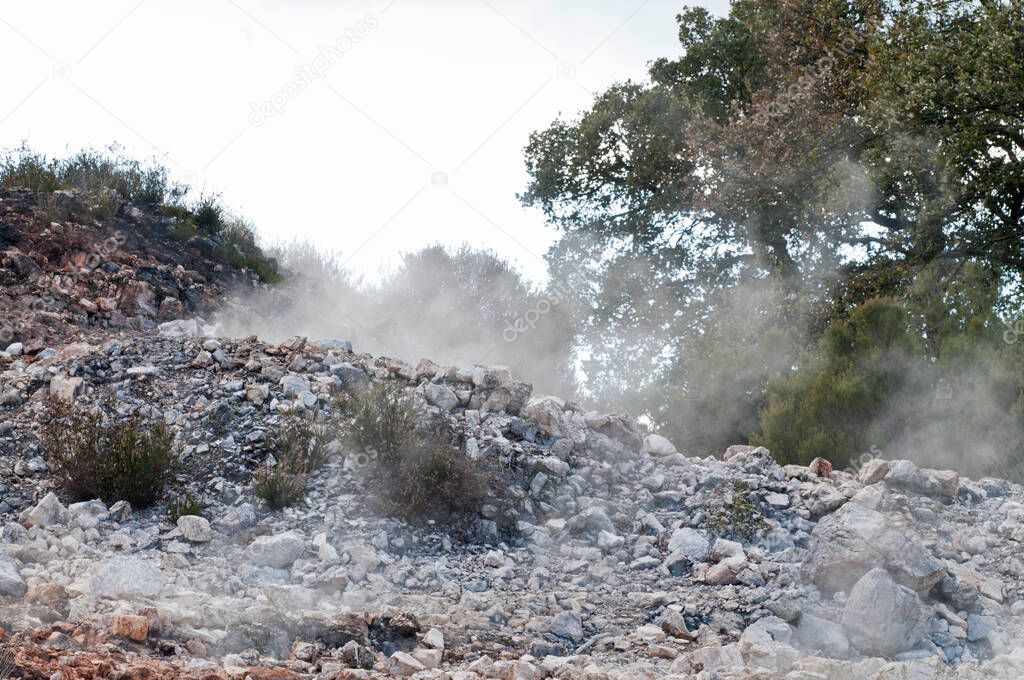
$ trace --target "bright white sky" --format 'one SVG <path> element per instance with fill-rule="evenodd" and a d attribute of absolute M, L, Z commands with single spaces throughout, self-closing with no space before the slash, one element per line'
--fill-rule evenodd
<path fill-rule="evenodd" d="M 13 147 L 22 141 L 50 155 L 118 142 L 135 158 L 159 157 L 180 179 L 223 195 L 224 203 L 252 220 L 266 243 L 302 237 L 339 254 L 346 265 L 372 278 L 395 263 L 399 253 L 437 242 L 492 248 L 510 259 L 532 280 L 544 280 L 547 268 L 541 257 L 556 236 L 538 211 L 521 208 L 515 196 L 527 183 L 521 152 L 531 131 L 545 127 L 561 112 L 572 116 L 589 105 L 593 93 L 618 80 L 643 78 L 648 60 L 679 54 L 674 17 L 684 5 L 668 0 L 572 0 L 560 3 L 500 0 L 391 0 L 331 2 L 324 0 L 151 0 L 14 2 L 0 1 L 0 62 L 6 65 L 0 105 L 0 146 Z M 345 37 L 331 64 L 315 60 L 320 50 Z M 284 93 L 304 64 L 308 64 L 306 89 Z M 254 105 L 276 98 L 279 106 L 271 115 L 254 115 Z M 721 13 L 724 0 L 703 3 Z"/>

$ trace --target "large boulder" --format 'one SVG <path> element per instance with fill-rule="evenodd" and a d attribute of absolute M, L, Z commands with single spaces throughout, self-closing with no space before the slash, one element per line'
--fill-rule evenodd
<path fill-rule="evenodd" d="M 758 620 L 744 630 L 736 646 L 747 665 L 782 672 L 788 671 L 800 656 L 799 652 L 791 646 L 792 630 L 786 622 L 774 616 L 768 616 Z"/>
<path fill-rule="evenodd" d="M 576 613 L 569 611 L 564 611 L 549 620 L 546 627 L 548 633 L 556 637 L 577 643 L 583 639 L 583 630 L 581 617 Z"/>
<path fill-rule="evenodd" d="M 53 376 L 50 381 L 49 388 L 49 395 L 53 398 L 62 401 L 68 402 L 73 401 L 82 388 L 84 380 L 81 376 L 70 377 L 58 374 Z"/>
<path fill-rule="evenodd" d="M 112 599 L 126 599 L 152 597 L 158 594 L 168 579 L 152 562 L 134 557 L 119 557 L 109 561 L 102 566 L 91 581 L 91 590 L 96 596 Z"/>
<path fill-rule="evenodd" d="M 528 402 L 521 412 L 521 417 L 534 423 L 542 430 L 551 436 L 560 438 L 569 436 L 569 420 L 564 411 L 562 401 L 553 397 L 536 397 Z"/>
<path fill-rule="evenodd" d="M 267 566 L 281 569 L 290 567 L 305 551 L 306 545 L 304 537 L 297 532 L 287 532 L 281 534 L 257 537 L 248 547 L 246 553 L 251 563 L 258 566 Z"/>
<path fill-rule="evenodd" d="M 179 517 L 176 523 L 184 538 L 189 541 L 201 543 L 210 541 L 214 537 L 208 520 L 200 516 L 194 515 L 184 515 Z"/>
<path fill-rule="evenodd" d="M 636 420 L 628 414 L 615 412 L 606 414 L 587 414 L 586 423 L 590 429 L 605 435 L 629 448 L 634 450 L 639 448 L 641 444 L 641 436 Z"/>
<path fill-rule="evenodd" d="M 854 586 L 845 604 L 842 616 L 842 625 L 851 644 L 859 651 L 867 655 L 890 656 L 912 649 L 924 638 L 927 628 L 927 616 L 918 595 L 910 589 L 896 583 L 884 569 L 876 568 L 867 572 Z"/>
<path fill-rule="evenodd" d="M 652 433 L 647 435 L 644 440 L 643 450 L 650 455 L 655 456 L 668 456 L 677 453 L 677 450 L 670 440 L 661 435 Z"/>
<path fill-rule="evenodd" d="M 848 503 L 834 513 L 825 517 L 813 529 L 809 546 L 809 555 L 803 566 L 804 575 L 826 593 L 847 590 L 872 568 L 883 567 L 892 572 L 898 582 L 918 592 L 925 592 L 941 580 L 946 572 L 945 567 L 917 539 L 910 529 L 898 530 L 886 515 L 858 503 Z"/>
<path fill-rule="evenodd" d="M 194 319 L 179 319 L 159 324 L 157 328 L 159 336 L 168 338 L 181 339 L 199 337 L 202 333 L 199 323 Z"/>
<path fill-rule="evenodd" d="M 50 492 L 34 507 L 27 511 L 19 518 L 24 525 L 44 527 L 63 523 L 67 521 L 68 512 L 54 493 Z"/>

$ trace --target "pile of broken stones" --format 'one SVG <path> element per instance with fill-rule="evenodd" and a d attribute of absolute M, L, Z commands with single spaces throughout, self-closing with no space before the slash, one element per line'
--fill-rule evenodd
<path fill-rule="evenodd" d="M 522 678 L 850 678 L 1016 678 L 1024 675 L 1024 556 L 1024 488 L 999 479 L 970 480 L 901 460 L 870 459 L 852 475 L 817 459 L 810 467 L 777 465 L 765 449 L 734 445 L 720 458 L 691 458 L 623 413 L 599 414 L 553 397 L 541 397 L 500 367 L 451 368 L 354 353 L 346 342 L 214 338 L 195 320 L 176 320 L 147 333 L 98 334 L 29 355 L 0 352 L 0 627 L 19 667 L 13 677 L 52 678 Z M 304 504 L 274 512 L 253 496 L 251 472 L 268 457 L 263 442 L 290 412 L 328 412 L 334 392 L 371 381 L 398 381 L 416 396 L 425 415 L 448 418 L 465 455 L 502 462 L 511 487 L 458 537 L 442 527 L 414 526 L 374 514 L 365 493 L 362 455 L 335 441 L 330 459 L 312 480 Z M 162 504 L 144 509 L 94 500 L 67 504 L 51 480 L 35 427 L 48 395 L 90 405 L 109 392 L 116 395 L 119 412 L 165 421 L 177 435 L 182 466 L 173 490 L 203 499 L 202 516 L 184 516 L 172 525 Z M 735 511 L 751 507 L 756 521 Z"/>

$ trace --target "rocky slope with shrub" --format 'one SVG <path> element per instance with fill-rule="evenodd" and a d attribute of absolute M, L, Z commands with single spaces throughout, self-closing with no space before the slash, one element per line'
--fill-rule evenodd
<path fill-rule="evenodd" d="M 151 329 L 160 321 L 213 314 L 227 297 L 277 279 L 276 264 L 261 253 L 252 234 L 241 224 L 227 220 L 211 200 L 191 209 L 176 205 L 124 200 L 110 193 L 94 193 L 69 188 L 40 193 L 20 188 L 0 188 L 0 345 L 18 343 L 31 354 L 50 346 L 66 344 L 80 333 Z"/>
<path fill-rule="evenodd" d="M 908 461 L 871 459 L 854 471 L 833 470 L 825 459 L 808 466 L 778 466 L 765 448 L 733 446 L 719 458 L 692 458 L 624 413 L 592 413 L 578 404 L 538 395 L 502 367 L 448 367 L 356 353 L 345 341 L 296 339 L 272 345 L 253 338 L 219 338 L 192 318 L 112 335 L 99 329 L 42 349 L 15 348 L 0 355 L 0 626 L 20 678 L 597 678 L 1017 678 L 1023 669 L 1024 488 L 999 479 L 963 479 L 953 471 L 919 469 Z M 112 470 L 151 473 L 167 451 L 173 454 L 158 490 L 126 503 L 125 490 L 104 485 Z M 120 422 L 131 422 L 137 436 L 128 447 Z M 175 438 L 173 446 L 156 436 L 163 428 Z M 93 410 L 94 421 L 67 419 Z"/>

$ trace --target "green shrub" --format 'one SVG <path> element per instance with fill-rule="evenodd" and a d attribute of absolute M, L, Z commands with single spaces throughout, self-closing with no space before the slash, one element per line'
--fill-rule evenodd
<path fill-rule="evenodd" d="M 345 422 L 345 428 L 351 442 L 364 453 L 379 458 L 384 465 L 392 466 L 411 448 L 415 448 L 417 443 L 417 412 L 413 398 L 400 384 L 392 382 L 374 382 L 370 386 L 342 394 L 336 404 Z"/>
<path fill-rule="evenodd" d="M 50 400 L 40 422 L 40 441 L 54 475 L 67 492 L 77 499 L 99 498 L 110 504 L 123 499 L 138 507 L 148 506 L 157 499 L 171 473 L 176 456 L 173 436 L 164 423 L 151 425 L 138 417 L 115 421 L 113 405 L 109 400 L 99 409 L 92 411 L 79 410 L 70 404 L 59 400 Z"/>
<path fill-rule="evenodd" d="M 296 504 L 303 499 L 309 476 L 324 463 L 327 456 L 327 447 L 334 436 L 334 431 L 330 424 L 318 421 L 311 417 L 293 415 L 277 430 L 269 435 L 266 442 L 267 451 L 274 456 L 275 461 L 273 465 L 266 464 L 258 468 L 254 476 L 254 493 L 272 508 L 277 509 Z"/>
<path fill-rule="evenodd" d="M 26 188 L 34 192 L 48 193 L 61 189 L 75 189 L 93 195 L 112 193 L 122 200 L 153 204 L 177 201 L 185 195 L 187 188 L 171 181 L 166 168 L 156 163 L 145 165 L 136 160 L 125 157 L 119 147 L 113 146 L 104 152 L 87 149 L 63 159 L 49 158 L 23 146 L 0 159 L 0 186 Z"/>
<path fill-rule="evenodd" d="M 48 159 L 43 155 L 34 152 L 23 146 L 15 152 L 6 154 L 0 162 L 0 186 L 8 188 L 24 188 L 36 192 L 50 193 L 64 187 L 58 174 L 55 162 Z"/>
<path fill-rule="evenodd" d="M 446 441 L 421 442 L 419 446 L 408 450 L 400 457 L 378 467 L 372 479 L 372 487 L 385 510 L 390 514 L 417 523 L 430 520 L 444 524 L 453 523 L 478 512 L 487 496 L 489 478 L 484 465 L 466 458 Z"/>
<path fill-rule="evenodd" d="M 177 223 L 170 233 L 171 238 L 178 241 L 186 241 L 198 235 L 198 231 L 195 225 L 191 220 L 188 220 Z"/>
<path fill-rule="evenodd" d="M 219 233 L 224 225 L 224 210 L 218 201 L 218 197 L 205 195 L 200 197 L 197 203 L 192 209 L 192 213 L 193 219 L 198 229 L 204 233 L 210 235 Z"/>
<path fill-rule="evenodd" d="M 190 515 L 201 516 L 203 504 L 201 500 L 196 498 L 190 493 L 183 496 L 176 496 L 168 503 L 167 512 L 168 519 L 172 523 L 176 523 L 179 518 L 183 516 Z"/>
<path fill-rule="evenodd" d="M 483 463 L 466 458 L 452 444 L 453 438 L 446 421 L 420 422 L 413 398 L 398 383 L 378 382 L 340 397 L 339 407 L 349 444 L 358 450 L 357 456 L 367 461 L 365 472 L 370 495 L 385 513 L 416 523 L 432 521 L 453 525 L 478 513 L 487 495 L 488 488 L 496 473 Z"/>
<path fill-rule="evenodd" d="M 882 450 L 887 458 L 908 458 L 928 467 L 953 468 L 968 476 L 1018 476 L 1024 446 L 1024 342 L 1013 342 L 1013 331 L 994 316 L 982 282 L 950 289 L 935 307 L 910 301 L 872 300 L 854 310 L 848 319 L 830 324 L 816 350 L 807 353 L 789 375 L 769 382 L 766 403 L 761 412 L 762 435 L 753 440 L 769 448 L 780 463 L 808 464 L 815 456 L 825 457 L 841 470 L 870 450 Z"/>
<path fill-rule="evenodd" d="M 304 498 L 309 475 L 305 468 L 295 461 L 287 459 L 277 461 L 275 465 L 263 465 L 256 472 L 254 476 L 254 494 L 263 500 L 271 508 L 276 510 L 297 504 Z"/>

